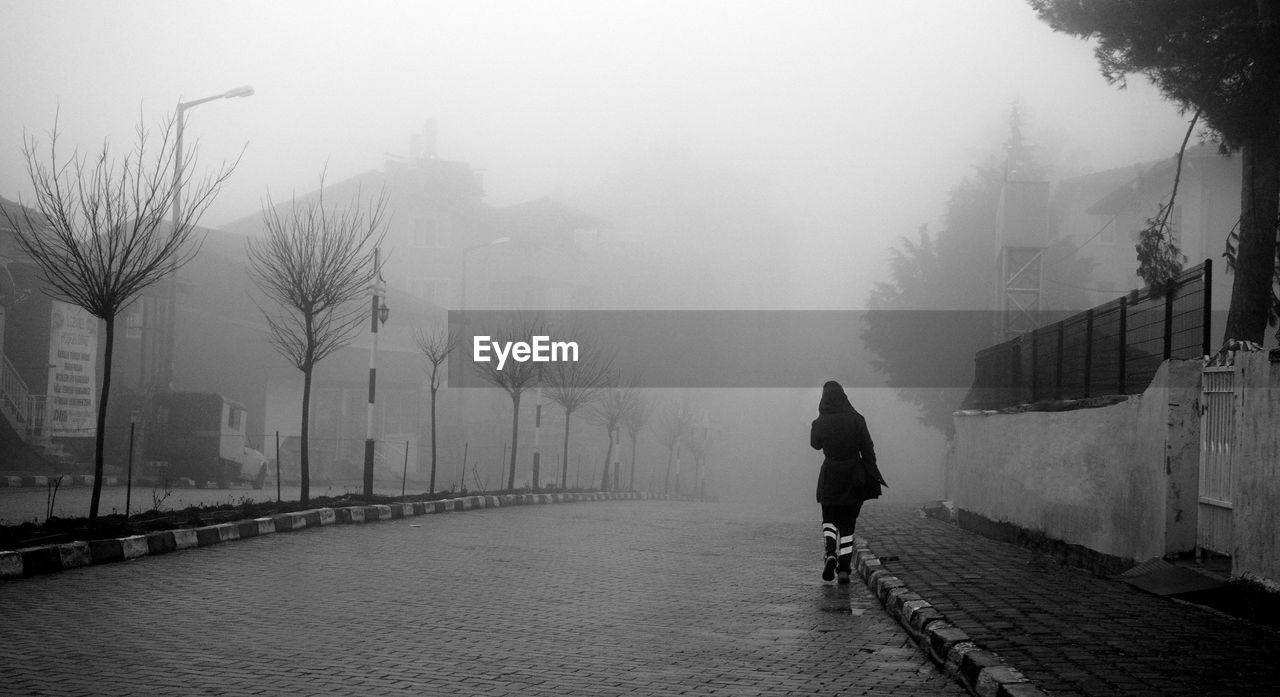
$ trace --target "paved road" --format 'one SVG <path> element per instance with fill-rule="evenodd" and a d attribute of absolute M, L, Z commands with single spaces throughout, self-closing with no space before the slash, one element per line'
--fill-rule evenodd
<path fill-rule="evenodd" d="M 0 584 L 0 640 L 7 657 L 0 665 L 0 692 L 39 695 L 110 694 L 815 695 L 963 695 L 964 691 L 936 670 L 858 582 L 841 588 L 819 581 L 820 536 L 810 510 L 769 510 L 739 505 L 649 501 L 584 503 L 480 510 L 270 536 Z"/>

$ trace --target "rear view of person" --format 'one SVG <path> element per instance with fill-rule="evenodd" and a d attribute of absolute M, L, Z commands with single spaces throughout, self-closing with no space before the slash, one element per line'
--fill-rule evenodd
<path fill-rule="evenodd" d="M 887 486 L 878 469 L 873 445 L 864 417 L 854 409 L 840 384 L 834 380 L 824 384 L 819 407 L 819 417 L 812 422 L 810 442 L 812 448 L 823 451 L 825 457 L 820 471 L 817 488 L 817 501 L 821 505 L 825 548 L 822 579 L 829 582 L 838 576 L 838 583 L 849 583 L 856 522 L 864 501 L 880 497 L 882 487 Z"/>

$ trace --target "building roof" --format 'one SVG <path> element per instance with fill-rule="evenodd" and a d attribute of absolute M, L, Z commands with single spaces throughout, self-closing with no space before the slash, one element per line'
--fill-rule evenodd
<path fill-rule="evenodd" d="M 1085 212 L 1096 215 L 1113 215 L 1129 209 L 1138 201 L 1160 200 L 1169 195 L 1178 167 L 1178 159 L 1176 155 L 1165 159 L 1124 169 L 1136 170 L 1130 177 L 1088 208 Z M 1227 158 L 1220 154 L 1215 146 L 1200 145 L 1186 149 L 1182 163 L 1184 181 L 1187 175 L 1203 170 L 1221 169 L 1227 162 Z"/>

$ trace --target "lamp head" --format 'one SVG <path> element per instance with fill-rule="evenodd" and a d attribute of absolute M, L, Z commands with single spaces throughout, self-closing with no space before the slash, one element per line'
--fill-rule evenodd
<path fill-rule="evenodd" d="M 223 98 L 244 97 L 248 97 L 255 94 L 254 88 L 248 85 L 244 85 L 230 90 L 223 94 Z"/>
<path fill-rule="evenodd" d="M 382 323 L 384 326 L 389 316 L 389 306 L 384 303 L 379 306 L 378 310 L 378 314 L 381 325 Z"/>

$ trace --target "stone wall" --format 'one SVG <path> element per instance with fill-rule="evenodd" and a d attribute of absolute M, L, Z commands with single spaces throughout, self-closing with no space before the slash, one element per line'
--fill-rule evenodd
<path fill-rule="evenodd" d="M 1098 407 L 1048 411 L 958 412 L 955 417 L 956 433 L 947 462 L 947 493 L 957 508 L 997 523 L 1007 523 L 1067 544 L 1080 546 L 1116 558 L 1137 560 L 1194 550 L 1198 483 L 1200 361 L 1166 361 L 1145 393 Z"/>

